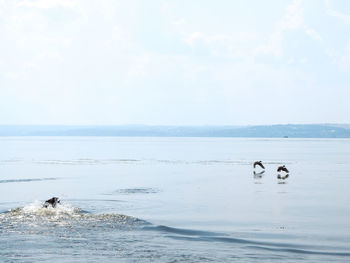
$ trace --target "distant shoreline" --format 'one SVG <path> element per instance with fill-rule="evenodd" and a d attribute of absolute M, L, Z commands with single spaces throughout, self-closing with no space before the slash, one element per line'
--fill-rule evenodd
<path fill-rule="evenodd" d="M 232 137 L 255 138 L 350 138 L 350 125 L 346 124 L 284 124 L 282 125 L 263 125 L 241 126 L 176 126 L 134 125 L 106 126 L 85 126 L 63 125 L 0 125 L 0 136 L 105 136 L 128 137 L 219 137 L 228 138 Z"/>

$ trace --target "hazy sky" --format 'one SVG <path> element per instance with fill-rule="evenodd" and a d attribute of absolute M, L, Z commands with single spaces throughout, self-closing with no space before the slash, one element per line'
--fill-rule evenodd
<path fill-rule="evenodd" d="M 122 0 L 0 0 L 0 124 L 113 124 L 216 125 L 294 123 L 350 123 L 350 1 L 332 1 L 310 0 L 305 1 L 189 0 Z"/>

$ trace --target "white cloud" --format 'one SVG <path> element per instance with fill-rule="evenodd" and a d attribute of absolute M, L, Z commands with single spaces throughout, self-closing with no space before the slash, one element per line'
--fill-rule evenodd
<path fill-rule="evenodd" d="M 330 3 L 330 1 L 326 0 L 325 1 L 326 11 L 328 15 L 335 17 L 343 21 L 344 23 L 349 24 L 350 24 L 350 15 L 345 14 L 338 11 L 332 9 Z"/>
<path fill-rule="evenodd" d="M 219 33 L 221 34 L 213 34 L 201 32 L 194 32 L 190 33 L 182 33 L 182 41 L 195 50 L 201 50 L 198 52 L 206 52 L 204 55 L 218 58 L 219 57 L 225 59 L 232 58 L 230 59 L 249 60 L 252 56 L 252 47 L 257 39 L 257 35 L 253 33 L 243 32 L 236 32 L 233 34 L 226 33 L 228 34 Z"/>
<path fill-rule="evenodd" d="M 294 0 L 287 8 L 284 16 L 280 22 L 278 26 L 280 31 L 281 30 L 290 30 L 299 28 L 303 23 L 303 11 L 302 0 Z"/>
<path fill-rule="evenodd" d="M 339 60 L 339 64 L 342 69 L 348 71 L 350 70 L 350 40 L 345 47 L 344 50 L 343 54 Z"/>
<path fill-rule="evenodd" d="M 16 5 L 16 7 L 26 7 L 43 9 L 47 9 L 59 7 L 74 7 L 75 5 L 75 1 L 71 0 L 22 0 L 24 1 L 19 1 Z"/>
<path fill-rule="evenodd" d="M 172 26 L 173 25 L 178 28 L 179 27 L 184 26 L 182 25 L 186 24 L 186 20 L 183 18 L 179 19 L 178 19 L 172 22 Z"/>
<path fill-rule="evenodd" d="M 254 51 L 255 55 L 261 54 L 270 54 L 277 58 L 281 57 L 283 53 L 282 43 L 283 41 L 285 31 L 296 30 L 302 26 L 304 20 L 303 15 L 304 15 L 303 2 L 300 0 L 294 0 L 287 8 L 285 14 L 276 26 L 275 29 L 271 35 L 267 44 L 260 46 Z"/>
<path fill-rule="evenodd" d="M 66 47 L 72 44 L 73 39 L 69 37 L 51 37 L 44 35 L 42 35 L 37 37 L 37 41 L 44 43 L 51 46 L 59 46 Z"/>
<path fill-rule="evenodd" d="M 151 63 L 154 59 L 150 53 L 147 53 L 140 56 L 135 57 L 132 63 L 132 65 L 129 69 L 127 73 L 127 76 L 132 79 L 136 77 L 143 77 L 147 75 L 147 70 L 148 70 Z"/>
<path fill-rule="evenodd" d="M 301 64 L 306 64 L 308 61 L 308 59 L 304 57 L 299 60 Z"/>
<path fill-rule="evenodd" d="M 289 1 L 290 5 L 283 3 L 276 8 L 269 7 L 264 10 L 254 10 L 256 20 L 248 21 L 246 11 L 255 8 L 246 3 L 248 10 L 242 10 L 242 16 L 233 16 L 228 10 L 228 16 L 223 20 L 221 6 L 206 2 L 216 8 L 209 17 L 201 12 L 201 6 L 184 7 L 176 1 L 172 2 L 177 7 L 162 13 L 157 9 L 145 9 L 143 1 L 86 1 L 82 0 L 62 1 L 6 1 L 3 9 L 0 1 L 0 79 L 2 83 L 0 101 L 1 107 L 9 111 L 17 105 L 18 113 L 0 118 L 0 122 L 28 122 L 27 117 L 33 118 L 33 123 L 107 123 L 204 124 L 256 122 L 256 111 L 262 111 L 263 122 L 294 121 L 304 118 L 303 112 L 310 107 L 309 96 L 302 100 L 296 95 L 312 94 L 317 90 L 320 97 L 337 99 L 348 97 L 345 89 L 335 93 L 333 83 L 328 83 L 329 79 L 344 79 L 342 86 L 347 86 L 349 78 L 342 70 L 328 70 L 341 66 L 345 71 L 350 69 L 350 43 L 343 49 L 348 31 L 342 27 L 323 27 L 324 23 L 336 20 L 311 5 L 303 5 L 302 1 Z M 267 63 L 254 63 L 254 56 L 258 53 L 268 54 Z M 310 25 L 304 22 L 304 7 L 306 16 L 311 11 L 320 12 L 306 18 Z M 310 38 L 321 41 L 314 50 Z M 45 116 L 41 116 L 43 107 L 52 109 Z M 286 63 L 273 64 L 273 58 L 279 58 Z M 298 107 L 286 107 L 285 102 L 296 103 Z M 323 59 L 322 49 L 327 51 L 329 59 Z M 318 32 L 310 26 L 319 23 Z M 308 70 L 304 70 L 303 63 L 309 64 Z M 282 109 L 278 113 L 281 118 L 276 117 L 276 109 Z M 316 111 L 312 117 L 323 116 Z M 340 30 L 336 35 L 328 30 Z M 339 116 L 345 111 L 333 111 Z M 287 39 L 293 43 L 284 46 Z M 233 7 L 240 7 L 228 0 Z M 59 7 L 56 11 L 47 9 Z M 192 16 L 195 10 L 199 15 Z M 297 108 L 300 115 L 294 114 Z"/>
<path fill-rule="evenodd" d="M 338 56 L 338 51 L 334 50 L 336 49 L 327 48 L 325 52 L 327 56 L 333 60 Z"/>
<path fill-rule="evenodd" d="M 23 64 L 23 68 L 27 70 L 39 70 L 40 68 L 38 64 L 31 62 L 26 62 Z"/>
<path fill-rule="evenodd" d="M 19 78 L 19 74 L 17 72 L 7 71 L 8 72 L 4 72 L 4 76 L 12 80 L 18 79 Z"/>
<path fill-rule="evenodd" d="M 208 43 L 221 42 L 231 43 L 233 40 L 230 36 L 222 34 L 209 35 L 198 32 L 195 32 L 189 35 L 185 38 L 185 42 L 191 46 L 193 46 L 196 40 L 200 40 L 205 42 Z"/>
<path fill-rule="evenodd" d="M 192 30 L 198 27 L 188 23 L 188 21 L 184 18 L 179 18 L 170 22 L 171 27 L 169 31 L 174 33 L 184 43 L 196 52 L 201 53 L 202 56 L 221 58 L 226 59 L 230 58 L 237 59 L 251 59 L 252 47 L 253 47 L 258 38 L 259 34 L 255 32 L 243 31 L 237 31 L 221 30 L 218 32 L 214 32 L 211 30 L 205 30 L 202 26 L 198 31 Z"/>
<path fill-rule="evenodd" d="M 347 24 L 350 24 L 350 15 L 346 15 L 342 13 L 332 10 L 328 10 L 328 14 L 334 17 L 338 18 L 343 21 Z"/>
<path fill-rule="evenodd" d="M 313 39 L 319 41 L 323 40 L 322 39 L 322 38 L 319 33 L 315 31 L 315 30 L 311 28 L 307 28 L 305 31 L 305 33 Z"/>
<path fill-rule="evenodd" d="M 35 18 L 35 14 L 33 13 L 20 13 L 22 14 L 14 15 L 11 17 L 12 21 L 18 24 L 27 23 L 34 20 Z"/>
<path fill-rule="evenodd" d="M 58 52 L 56 51 L 42 51 L 44 52 L 40 53 L 39 57 L 43 59 L 62 60 L 62 58 Z"/>
<path fill-rule="evenodd" d="M 346 71 L 350 71 L 350 40 L 349 40 L 343 49 L 338 49 L 330 48 L 326 49 L 325 53 L 330 59 L 332 63 L 333 64 L 339 67 L 341 70 Z"/>

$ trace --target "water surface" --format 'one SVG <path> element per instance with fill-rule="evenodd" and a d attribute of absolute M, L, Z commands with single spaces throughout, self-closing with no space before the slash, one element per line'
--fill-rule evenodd
<path fill-rule="evenodd" d="M 0 262 L 98 262 L 102 261 L 135 262 L 298 262 L 350 262 L 350 139 L 260 139 L 212 138 L 69 137 L 0 137 Z M 40 203 L 56 195 L 62 199 L 62 204 L 56 209 L 43 209 Z M 282 182 L 277 179 L 277 166 L 285 164 L 291 172 L 289 178 Z M 252 163 L 257 160 L 262 160 L 266 168 L 265 173 L 254 177 Z"/>

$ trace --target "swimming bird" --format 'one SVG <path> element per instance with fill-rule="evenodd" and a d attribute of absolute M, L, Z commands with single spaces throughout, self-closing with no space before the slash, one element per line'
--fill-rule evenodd
<path fill-rule="evenodd" d="M 263 166 L 262 161 L 256 161 L 255 163 L 254 161 L 253 167 L 256 168 L 256 166 L 259 166 L 263 169 L 265 169 L 264 164 Z"/>
<path fill-rule="evenodd" d="M 57 204 L 60 204 L 60 199 L 57 197 L 53 197 L 50 199 L 45 201 L 45 203 L 43 205 L 44 208 L 46 208 L 50 206 L 54 208 L 55 208 Z"/>
<path fill-rule="evenodd" d="M 285 166 L 284 164 L 283 166 L 279 166 L 277 169 L 277 172 L 279 172 L 283 171 L 287 173 L 289 173 L 289 171 Z"/>

